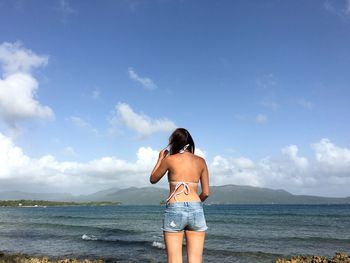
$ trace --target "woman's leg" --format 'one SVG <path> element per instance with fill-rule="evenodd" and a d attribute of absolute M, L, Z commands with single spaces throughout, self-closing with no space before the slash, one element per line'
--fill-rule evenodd
<path fill-rule="evenodd" d="M 205 233 L 204 231 L 194 231 L 186 230 L 185 233 L 186 237 L 187 251 L 188 263 L 201 263 L 202 261 L 203 247 L 204 247 Z"/>
<path fill-rule="evenodd" d="M 183 231 L 177 232 L 171 232 L 163 231 L 164 235 L 164 239 L 167 253 L 168 263 L 182 263 L 182 253 L 183 235 Z"/>

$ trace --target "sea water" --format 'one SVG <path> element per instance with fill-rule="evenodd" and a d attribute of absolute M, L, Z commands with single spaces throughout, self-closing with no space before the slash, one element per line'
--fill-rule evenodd
<path fill-rule="evenodd" d="M 12 208 L 0 207 L 0 251 L 25 253 L 33 255 L 47 255 L 53 257 L 103 258 L 110 262 L 166 262 L 165 247 L 161 228 L 164 206 L 132 206 L 120 205 L 114 206 L 35 207 L 24 207 Z M 286 257 L 298 254 L 333 256 L 336 251 L 342 251 L 350 253 L 350 205 L 204 205 L 204 209 L 208 227 L 203 258 L 203 262 L 273 262 L 278 257 Z"/>

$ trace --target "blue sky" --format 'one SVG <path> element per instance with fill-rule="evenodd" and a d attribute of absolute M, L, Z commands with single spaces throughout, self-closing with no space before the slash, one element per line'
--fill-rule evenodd
<path fill-rule="evenodd" d="M 315 194 L 331 196 L 350 196 L 350 172 L 349 102 L 350 64 L 350 1 L 144 1 L 138 0 L 104 1 L 0 1 L 0 64 L 1 68 L 0 97 L 0 159 L 5 164 L 0 172 L 0 191 L 8 189 L 30 190 L 25 182 L 30 178 L 32 190 L 80 193 L 88 193 L 111 187 L 148 186 L 148 175 L 159 150 L 166 145 L 168 136 L 175 127 L 185 127 L 191 132 L 199 149 L 198 153 L 206 158 L 211 174 L 212 185 L 231 184 L 245 184 L 263 187 L 282 188 L 297 194 Z M 167 186 L 164 178 L 159 186 Z"/>

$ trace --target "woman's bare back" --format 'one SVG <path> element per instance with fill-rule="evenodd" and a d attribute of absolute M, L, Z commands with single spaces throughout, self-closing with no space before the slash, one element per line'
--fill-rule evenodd
<path fill-rule="evenodd" d="M 201 200 L 198 194 L 198 183 L 201 182 L 202 189 L 207 187 L 204 185 L 206 182 L 205 177 L 203 181 L 202 178 L 207 176 L 207 172 L 206 165 L 204 159 L 189 152 L 186 152 L 173 155 L 167 157 L 167 161 L 169 169 L 168 178 L 170 188 L 169 197 L 174 191 L 178 182 L 183 182 L 188 183 L 188 193 L 183 184 L 176 189 L 176 194 L 184 190 L 183 192 L 177 195 L 168 200 L 168 202 L 174 202 L 178 201 L 182 202 L 187 201 L 201 201 Z"/>

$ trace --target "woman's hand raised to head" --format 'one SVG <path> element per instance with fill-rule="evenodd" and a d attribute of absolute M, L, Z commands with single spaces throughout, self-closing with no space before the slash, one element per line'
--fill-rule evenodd
<path fill-rule="evenodd" d="M 153 184 L 158 182 L 164 175 L 168 169 L 168 165 L 167 165 L 165 157 L 166 157 L 168 153 L 168 149 L 164 149 L 159 152 L 159 157 L 157 162 L 151 174 L 150 178 L 150 182 Z"/>
<path fill-rule="evenodd" d="M 169 152 L 166 148 L 164 149 L 162 149 L 159 153 L 159 159 L 161 160 L 165 158 Z"/>

